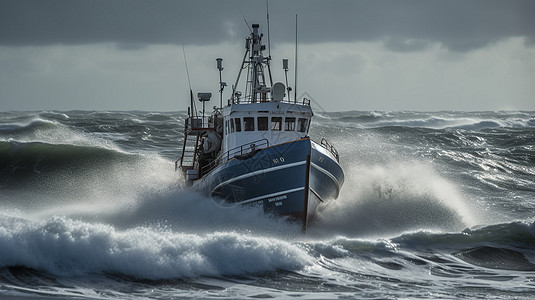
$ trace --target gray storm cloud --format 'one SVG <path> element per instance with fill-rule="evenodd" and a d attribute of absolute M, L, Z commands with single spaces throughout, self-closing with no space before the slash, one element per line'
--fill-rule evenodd
<path fill-rule="evenodd" d="M 425 49 L 430 44 L 438 42 L 449 50 L 462 52 L 480 48 L 507 37 L 524 37 L 527 42 L 535 42 L 535 18 L 531 15 L 535 10 L 535 1 L 525 0 L 477 0 L 427 1 L 423 0 L 393 1 L 378 0 L 374 1 L 296 1 L 270 0 L 269 4 L 273 35 L 280 42 L 291 42 L 294 37 L 292 30 L 297 13 L 299 17 L 300 43 L 371 41 L 383 41 L 388 49 L 401 52 Z M 247 16 L 248 22 L 266 23 L 266 2 L 241 0 L 221 1 L 210 0 L 192 1 L 95 0 L 91 1 L 71 0 L 0 0 L 0 45 L 10 46 L 65 44 L 69 45 L 113 42 L 124 47 L 140 47 L 150 44 L 214 44 L 242 37 L 241 31 L 247 30 L 242 16 Z"/>

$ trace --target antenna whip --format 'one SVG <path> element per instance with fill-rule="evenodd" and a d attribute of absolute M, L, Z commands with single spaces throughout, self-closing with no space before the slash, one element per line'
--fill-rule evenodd
<path fill-rule="evenodd" d="M 194 98 L 192 89 L 189 71 L 187 62 L 185 48 L 184 49 L 184 44 L 182 43 L 183 56 L 185 65 L 186 72 L 188 80 L 188 83 L 190 91 L 190 102 L 191 112 L 191 116 L 195 115 L 196 116 L 197 115 L 195 103 L 193 99 Z"/>
<path fill-rule="evenodd" d="M 192 90 L 190 78 L 188 66 L 186 56 L 184 44 L 182 43 L 183 56 L 185 65 L 186 72 L 188 80 L 189 89 Z"/>
<path fill-rule="evenodd" d="M 253 32 L 250 25 L 249 24 L 244 15 L 242 11 L 240 10 L 242 9 L 239 10 L 241 15 L 243 18 L 244 22 L 245 22 L 247 27 L 251 34 L 253 33 Z"/>
<path fill-rule="evenodd" d="M 294 85 L 294 103 L 298 102 L 297 101 L 297 79 L 298 67 L 297 69 L 298 61 L 298 28 L 297 15 L 296 13 L 295 20 L 295 69 L 294 76 L 295 74 Z"/>
<path fill-rule="evenodd" d="M 268 0 L 266 0 L 266 4 L 267 22 L 267 28 L 268 46 L 268 55 L 270 59 L 271 57 L 271 52 L 270 35 L 270 26 L 269 13 L 269 9 Z"/>

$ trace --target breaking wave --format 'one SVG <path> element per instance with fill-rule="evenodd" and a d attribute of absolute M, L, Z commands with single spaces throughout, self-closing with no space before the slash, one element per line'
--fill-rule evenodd
<path fill-rule="evenodd" d="M 273 271 L 279 268 L 289 270 L 300 269 L 313 263 L 313 260 L 303 249 L 284 241 L 272 238 L 250 236 L 229 232 L 222 232 L 203 235 L 192 233 L 180 233 L 158 228 L 138 227 L 120 231 L 109 225 L 77 221 L 60 216 L 40 223 L 14 217 L 1 216 L 2 227 L 0 234 L 0 267 L 21 266 L 32 269 L 45 271 L 51 274 L 66 276 L 79 276 L 94 273 L 117 273 L 139 278 L 154 279 L 229 275 Z"/>
<path fill-rule="evenodd" d="M 183 187 L 180 174 L 173 172 L 185 113 L 101 112 L 40 112 L 37 117 L 29 113 L 2 113 L 0 121 L 0 296 L 38 296 L 68 298 L 120 298 L 223 297 L 236 298 L 351 295 L 410 298 L 433 296 L 440 298 L 488 295 L 530 299 L 533 291 L 532 278 L 535 271 L 535 220 L 533 216 L 535 125 L 533 112 L 445 112 L 431 113 L 409 112 L 354 112 L 324 113 L 311 127 L 311 138 L 325 136 L 337 149 L 347 178 L 339 198 L 319 206 L 315 220 L 304 235 L 299 226 L 282 217 L 266 215 L 260 207 L 223 208 L 208 198 Z"/>

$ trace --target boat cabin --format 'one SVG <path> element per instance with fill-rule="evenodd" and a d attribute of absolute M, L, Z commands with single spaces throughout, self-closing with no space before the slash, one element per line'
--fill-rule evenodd
<path fill-rule="evenodd" d="M 255 146 L 265 147 L 301 139 L 308 136 L 310 121 L 313 115 L 310 105 L 303 105 L 285 102 L 264 102 L 253 105 L 249 104 L 233 104 L 227 109 L 223 110 L 223 118 L 224 122 L 222 151 L 225 152 L 242 145 L 259 143 Z"/>

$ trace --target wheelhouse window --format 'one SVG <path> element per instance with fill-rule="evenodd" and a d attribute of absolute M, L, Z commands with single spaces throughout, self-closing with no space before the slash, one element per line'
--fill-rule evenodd
<path fill-rule="evenodd" d="M 235 128 L 236 132 L 241 132 L 241 120 L 240 118 L 236 118 L 234 119 L 235 123 Z"/>
<path fill-rule="evenodd" d="M 258 117 L 258 130 L 261 131 L 267 131 L 269 127 L 268 126 L 268 117 Z"/>
<path fill-rule="evenodd" d="M 230 119 L 230 133 L 233 133 L 235 131 L 234 124 L 234 119 Z"/>
<path fill-rule="evenodd" d="M 288 131 L 295 131 L 295 127 L 296 119 L 295 117 L 286 117 L 285 120 L 285 130 Z"/>
<path fill-rule="evenodd" d="M 301 132 L 306 132 L 307 130 L 308 123 L 308 119 L 304 118 L 299 118 L 298 123 L 298 131 Z"/>
<path fill-rule="evenodd" d="M 254 131 L 254 117 L 245 117 L 243 118 L 244 122 L 244 131 Z"/>
<path fill-rule="evenodd" d="M 271 120 L 271 131 L 280 131 L 282 127 L 282 117 L 272 117 Z"/>

